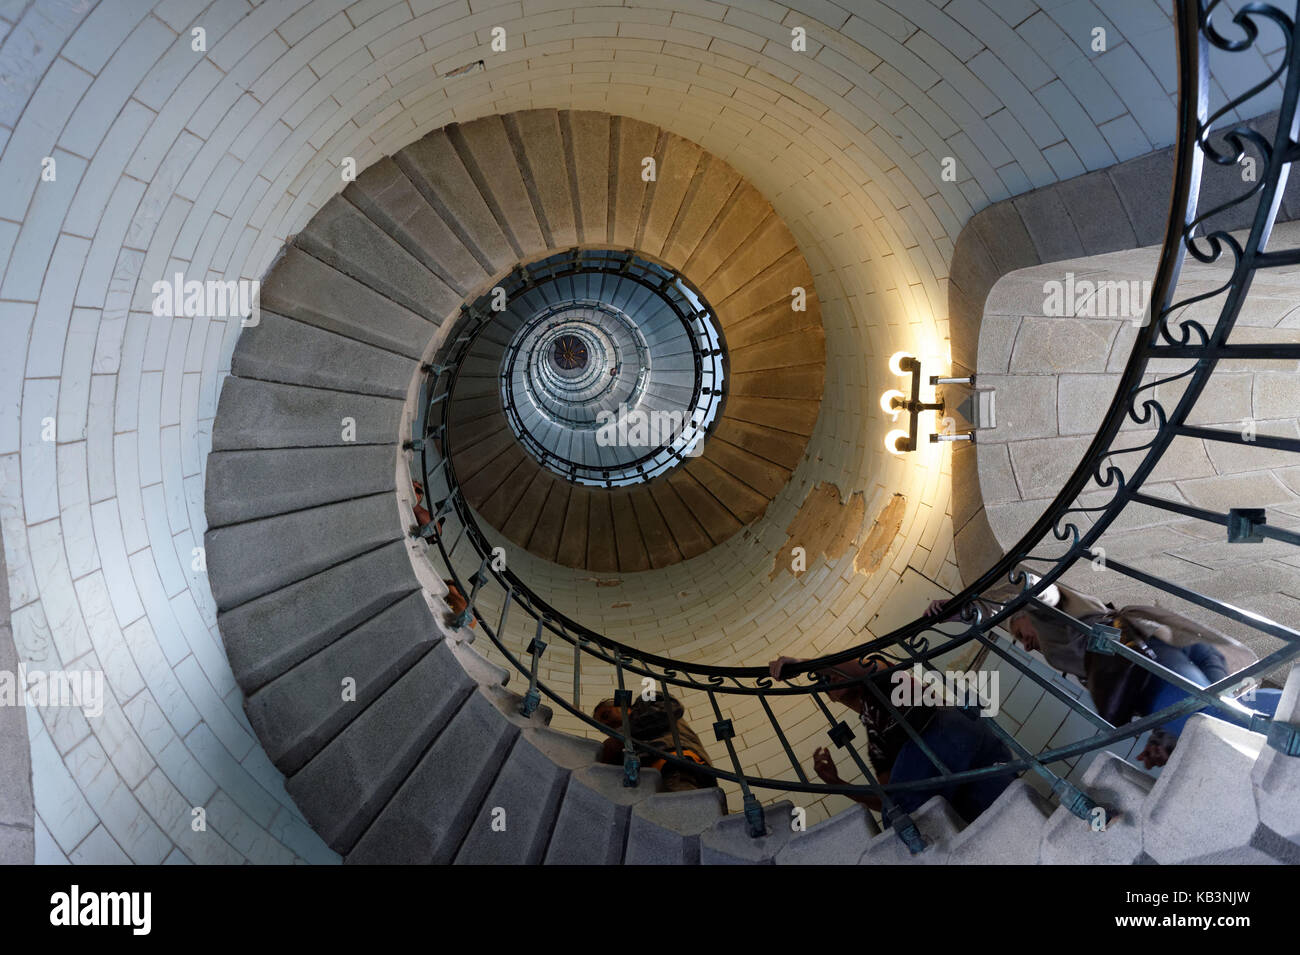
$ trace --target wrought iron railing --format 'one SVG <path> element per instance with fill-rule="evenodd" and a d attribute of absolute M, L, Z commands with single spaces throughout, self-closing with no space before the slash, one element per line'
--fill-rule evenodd
<path fill-rule="evenodd" d="M 1168 224 L 1147 314 L 1104 420 L 1079 464 L 1030 530 L 1001 559 L 945 606 L 958 614 L 959 632 L 947 632 L 932 618 L 921 617 L 885 636 L 787 668 L 776 681 L 763 666 L 700 665 L 651 654 L 593 631 L 556 609 L 500 561 L 459 491 L 445 418 L 446 396 L 456 387 L 458 354 L 454 348 L 428 369 L 414 446 L 433 512 L 431 520 L 412 532 L 428 540 L 446 575 L 469 600 L 456 625 L 475 620 L 500 654 L 529 680 L 522 710 L 532 712 L 543 697 L 595 731 L 622 740 L 626 782 L 637 783 L 641 753 L 696 772 L 701 768 L 684 758 L 679 740 L 667 750 L 633 738 L 628 721 L 632 679 L 647 680 L 666 695 L 706 699 L 727 759 L 706 772 L 738 785 L 752 835 L 766 828 L 757 790 L 872 796 L 913 853 L 926 845 L 914 822 L 895 802 L 899 793 L 1030 771 L 1042 776 L 1062 805 L 1081 819 L 1094 819 L 1095 800 L 1052 769 L 1052 764 L 1130 740 L 1169 721 L 1207 707 L 1246 717 L 1251 729 L 1266 734 L 1269 745 L 1290 756 L 1300 756 L 1300 729 L 1235 701 L 1231 691 L 1300 657 L 1300 631 L 1112 558 L 1105 565 L 1114 572 L 1282 641 L 1280 648 L 1210 686 L 1198 686 L 1122 643 L 1113 627 L 1074 619 L 1042 599 L 1045 591 L 1073 566 L 1099 558 L 1098 541 L 1128 506 L 1143 505 L 1223 527 L 1227 543 L 1266 538 L 1297 544 L 1300 534 L 1271 523 L 1259 508 L 1216 512 L 1148 494 L 1142 488 L 1174 438 L 1181 436 L 1300 453 L 1300 438 L 1244 435 L 1187 423 L 1215 367 L 1227 359 L 1300 358 L 1300 345 L 1232 344 L 1229 339 L 1257 270 L 1300 264 L 1300 249 L 1267 249 L 1291 162 L 1300 156 L 1297 99 L 1300 77 L 1295 19 L 1274 7 L 1252 2 L 1235 15 L 1217 0 L 1180 0 L 1174 5 L 1178 44 L 1179 116 Z M 1096 729 L 1084 739 L 1032 752 L 992 719 L 988 726 L 1010 749 L 1010 762 L 952 773 L 873 682 L 918 664 L 931 672 L 942 655 L 977 646 L 1025 675 Z M 1026 608 L 1046 614 L 1086 637 L 1090 651 L 1121 656 L 1187 692 L 1183 700 L 1123 725 L 1114 727 L 1064 688 L 1038 674 L 991 632 Z M 830 692 L 860 686 L 871 692 L 941 773 L 925 780 L 882 783 L 828 702 Z M 866 783 L 831 784 L 809 779 L 769 701 L 798 696 L 798 719 L 820 712 L 832 744 L 848 753 Z M 1285 47 L 1272 74 L 1212 114 L 1207 110 L 1209 51 L 1231 54 L 1253 48 L 1263 26 L 1279 31 Z M 1203 162 L 1236 165 L 1250 145 L 1261 157 L 1265 172 L 1239 196 L 1206 212 L 1196 209 Z M 1276 82 L 1283 86 L 1277 133 L 1270 139 L 1247 127 L 1217 124 Z M 758 774 L 733 744 L 742 718 L 744 731 L 779 741 L 791 768 L 779 778 Z M 623 731 L 611 730 L 582 709 L 582 684 L 594 668 L 616 685 Z M 1179 299 L 1180 268 L 1189 253 L 1199 262 L 1231 264 L 1231 278 L 1214 292 Z M 572 680 L 560 688 L 542 680 L 540 663 L 552 644 L 568 644 L 572 658 Z M 1254 202 L 1252 223 L 1244 240 L 1204 225 L 1215 215 Z M 1214 297 L 1223 299 L 1213 327 L 1179 315 L 1186 306 Z M 879 666 L 873 680 L 827 677 L 828 669 L 849 661 Z M 1144 384 L 1149 363 L 1162 358 L 1186 360 L 1188 368 Z M 1121 429 L 1126 420 L 1156 430 L 1149 442 L 1126 447 Z M 1171 411 L 1156 400 L 1156 386 L 1185 380 L 1184 390 Z M 525 644 L 506 636 L 510 614 L 524 614 L 531 639 Z M 735 704 L 757 698 L 759 715 L 735 716 Z M 1084 506 L 1080 497 L 1108 491 L 1106 503 Z M 1227 148 L 1211 146 L 1211 133 L 1224 134 Z M 490 620 L 483 607 L 499 608 Z"/>

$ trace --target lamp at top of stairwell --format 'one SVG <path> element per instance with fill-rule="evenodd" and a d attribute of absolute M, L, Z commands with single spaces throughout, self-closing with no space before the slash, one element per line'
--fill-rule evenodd
<path fill-rule="evenodd" d="M 945 402 L 941 399 L 935 402 L 924 402 L 920 400 L 921 375 L 921 360 L 906 352 L 897 352 L 890 358 L 889 367 L 894 374 L 911 377 L 910 397 L 893 388 L 881 395 L 881 409 L 897 417 L 898 413 L 907 412 L 909 419 L 909 430 L 893 429 L 885 437 L 885 449 L 891 453 L 900 454 L 916 450 L 920 413 L 927 411 L 945 412 Z M 931 434 L 930 439 L 932 443 L 942 440 L 973 440 L 973 434 L 947 435 Z M 955 379 L 941 379 L 933 377 L 929 380 L 932 385 Z"/>

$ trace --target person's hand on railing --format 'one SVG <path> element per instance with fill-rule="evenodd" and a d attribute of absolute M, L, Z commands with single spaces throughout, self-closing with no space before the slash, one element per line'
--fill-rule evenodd
<path fill-rule="evenodd" d="M 797 664 L 805 662 L 804 658 L 796 658 L 783 655 L 769 662 L 769 672 L 772 678 L 778 680 L 784 679 L 782 676 L 782 672 L 785 666 L 789 664 Z"/>
<path fill-rule="evenodd" d="M 943 610 L 947 605 L 948 601 L 944 599 L 935 599 L 930 602 L 925 612 L 926 618 L 939 617 L 941 620 L 946 619 L 954 615 L 955 611 L 947 614 L 943 614 Z"/>

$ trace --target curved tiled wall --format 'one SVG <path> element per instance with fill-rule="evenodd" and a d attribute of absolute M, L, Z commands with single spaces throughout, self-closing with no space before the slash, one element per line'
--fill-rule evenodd
<path fill-rule="evenodd" d="M 109 693 L 103 715 L 89 721 L 69 707 L 28 712 L 40 861 L 325 861 L 333 857 L 302 821 L 250 731 L 218 637 L 202 560 L 204 464 L 218 392 L 239 330 L 237 321 L 152 317 L 151 283 L 179 271 L 198 278 L 259 279 L 288 237 L 343 185 L 339 164 L 351 157 L 358 169 L 447 123 L 528 107 L 591 108 L 651 121 L 718 154 L 754 183 L 789 226 L 815 275 L 831 359 L 813 453 L 751 538 L 702 577 L 717 595 L 690 618 L 700 634 L 732 631 L 742 644 L 761 629 L 788 650 L 825 649 L 901 587 L 910 566 L 936 579 L 951 562 L 947 467 L 942 457 L 886 458 L 877 403 L 885 357 L 897 349 L 946 354 L 948 264 L 963 223 L 987 203 L 1146 153 L 1172 138 L 1173 29 L 1156 4 L 1083 3 L 875 3 L 864 14 L 821 1 L 798 10 L 776 3 L 659 2 L 625 9 L 512 3 L 483 10 L 461 2 L 170 0 L 163 2 L 0 1 L 0 264 L 0 506 L 15 644 L 22 659 L 104 672 Z M 868 516 L 895 490 L 908 498 L 897 545 L 878 574 L 842 586 L 843 563 L 816 565 L 814 576 L 768 588 L 762 583 L 804 493 L 821 481 L 866 495 Z M 1230 94 L 1263 74 L 1263 58 L 1242 70 L 1239 56 Z M 205 805 L 211 838 L 194 838 L 190 808 Z M 1108 29 L 1108 52 L 1090 51 L 1091 29 Z M 793 28 L 806 28 L 807 51 L 791 50 Z M 943 158 L 956 159 L 956 182 L 941 178 Z M 506 51 L 491 50 L 495 26 L 505 28 Z M 203 29 L 207 49 L 193 49 L 193 29 Z"/>

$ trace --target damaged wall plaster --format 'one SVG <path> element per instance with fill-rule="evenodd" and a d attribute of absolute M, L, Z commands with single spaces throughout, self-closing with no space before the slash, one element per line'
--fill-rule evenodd
<path fill-rule="evenodd" d="M 823 481 L 810 491 L 787 529 L 787 540 L 776 556 L 769 580 L 775 579 L 780 572 L 786 571 L 797 577 L 806 571 L 794 569 L 796 546 L 804 549 L 805 569 L 819 554 L 832 563 L 841 558 L 853 543 L 862 540 L 854 560 L 854 572 L 869 575 L 881 566 L 901 528 L 906 501 L 902 494 L 895 494 L 881 511 L 866 534 L 862 534 L 866 503 L 863 490 L 853 492 L 846 503 L 839 487 Z"/>

